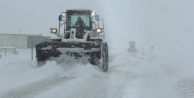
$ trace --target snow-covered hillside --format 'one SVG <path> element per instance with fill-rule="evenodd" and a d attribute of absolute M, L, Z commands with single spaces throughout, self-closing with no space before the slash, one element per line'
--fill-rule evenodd
<path fill-rule="evenodd" d="M 103 73 L 98 67 L 87 64 L 86 65 L 80 64 L 68 65 L 64 64 L 58 65 L 53 61 L 49 62 L 44 66 L 39 68 L 36 67 L 36 60 L 30 60 L 30 50 L 20 50 L 18 55 L 7 54 L 5 57 L 1 52 L 2 57 L 0 59 L 0 98 L 143 98 L 141 97 L 148 98 L 194 98 L 194 84 L 193 69 L 194 67 L 183 61 L 176 58 L 171 57 L 167 57 L 159 54 L 155 55 L 141 55 L 141 53 L 129 53 L 125 51 L 110 50 L 109 66 L 109 70 L 107 73 Z"/>

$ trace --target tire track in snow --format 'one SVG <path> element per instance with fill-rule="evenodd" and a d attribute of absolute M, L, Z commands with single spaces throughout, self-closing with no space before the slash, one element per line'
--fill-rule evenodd
<path fill-rule="evenodd" d="M 77 89 L 73 94 L 68 97 L 69 98 L 105 98 L 107 97 L 107 93 L 110 87 L 114 86 L 115 85 L 116 85 L 119 80 L 123 79 L 123 77 L 94 77 L 91 79 L 90 77 L 90 80 L 83 82 L 80 84 L 78 85 L 82 85 L 82 88 Z M 120 98 L 122 97 L 117 97 Z M 121 90 L 120 88 L 119 90 Z"/>
<path fill-rule="evenodd" d="M 39 80 L 41 81 L 31 83 L 23 87 L 18 88 L 8 92 L 9 93 L 5 93 L 2 97 L 1 95 L 0 98 L 33 98 L 33 96 L 37 95 L 53 87 L 61 84 L 69 80 L 73 79 L 74 78 L 60 77 L 54 78 L 50 77 L 48 78 L 43 80 Z"/>
<path fill-rule="evenodd" d="M 80 84 L 82 88 L 77 89 L 72 95 L 68 96 L 68 98 L 122 98 L 124 87 L 125 89 L 125 82 L 128 75 L 131 72 L 132 68 L 136 63 L 131 62 L 131 61 L 127 56 L 129 55 L 124 55 L 126 56 L 121 56 L 121 58 L 119 58 L 123 60 L 122 64 L 110 66 L 110 71 L 108 71 L 107 76 L 103 77 L 93 77 L 88 80 L 85 81 Z M 114 60 L 114 57 L 111 59 Z"/>

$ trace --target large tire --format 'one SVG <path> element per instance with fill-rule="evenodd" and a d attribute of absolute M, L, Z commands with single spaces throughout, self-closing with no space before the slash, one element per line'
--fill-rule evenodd
<path fill-rule="evenodd" d="M 101 50 L 102 48 L 101 52 L 102 62 L 102 70 L 103 72 L 107 72 L 108 70 L 108 45 L 105 41 L 105 44 L 103 44 Z"/>
<path fill-rule="evenodd" d="M 89 62 L 90 60 L 90 64 L 94 65 L 98 65 L 100 62 L 101 54 L 100 53 L 102 52 L 95 52 L 91 54 L 90 58 Z"/>

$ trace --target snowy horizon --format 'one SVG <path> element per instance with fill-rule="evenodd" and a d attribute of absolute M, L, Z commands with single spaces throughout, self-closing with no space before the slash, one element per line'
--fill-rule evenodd
<path fill-rule="evenodd" d="M 194 55 L 192 51 L 194 48 L 194 46 L 189 43 L 193 41 L 194 31 L 193 27 L 194 23 L 194 13 L 191 13 L 194 9 L 193 5 L 194 1 L 190 0 L 185 1 L 183 0 L 162 0 L 164 1 L 156 0 L 146 0 L 148 1 L 140 0 L 137 1 L 133 0 L 116 0 L 113 2 L 109 0 L 104 1 L 96 0 L 91 0 L 75 1 L 77 0 L 65 1 L 58 0 L 56 1 L 45 0 L 39 1 L 35 1 L 17 0 L 19 1 L 2 0 L 0 6 L 0 15 L 1 19 L 0 28 L 0 33 L 16 33 L 29 34 L 43 34 L 43 36 L 50 36 L 55 37 L 55 35 L 49 33 L 49 28 L 54 27 L 58 27 L 58 15 L 67 9 L 72 9 L 79 8 L 95 10 L 100 17 L 104 19 L 105 23 L 106 38 L 111 48 L 126 49 L 129 47 L 129 41 L 136 41 L 136 47 L 141 51 L 143 46 L 144 51 L 150 51 L 150 47 L 154 45 L 154 51 L 158 51 L 162 52 L 175 54 L 181 57 L 188 56 L 190 57 Z"/>

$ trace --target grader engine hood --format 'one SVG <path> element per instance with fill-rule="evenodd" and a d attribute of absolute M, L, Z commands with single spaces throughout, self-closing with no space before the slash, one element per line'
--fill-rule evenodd
<path fill-rule="evenodd" d="M 68 30 L 64 35 L 62 39 L 63 42 L 69 42 L 67 41 L 77 42 L 75 41 L 82 42 L 86 42 L 88 38 L 90 31 L 83 30 L 85 31 L 81 32 L 74 28 L 71 28 L 69 32 Z"/>

